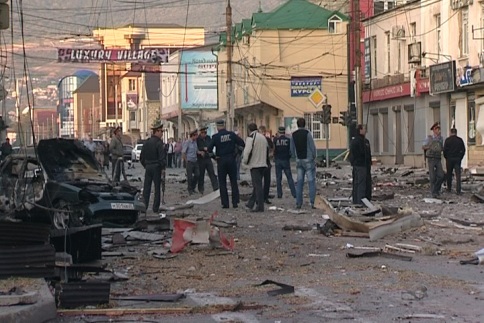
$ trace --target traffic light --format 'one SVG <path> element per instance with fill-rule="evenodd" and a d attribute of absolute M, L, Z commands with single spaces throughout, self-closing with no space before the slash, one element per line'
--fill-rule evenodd
<path fill-rule="evenodd" d="M 322 123 L 325 124 L 331 124 L 331 105 L 324 105 L 323 108 L 323 118 Z"/>
<path fill-rule="evenodd" d="M 351 106 L 350 109 L 349 118 L 350 122 L 349 120 L 348 124 L 356 123 L 357 121 L 356 107 L 355 106 Z"/>
<path fill-rule="evenodd" d="M 10 25 L 10 14 L 9 5 L 7 4 L 8 0 L 0 0 L 0 30 L 8 29 Z"/>
<path fill-rule="evenodd" d="M 347 126 L 348 117 L 348 113 L 345 111 L 341 111 L 340 113 L 339 122 L 341 125 L 346 126 Z"/>

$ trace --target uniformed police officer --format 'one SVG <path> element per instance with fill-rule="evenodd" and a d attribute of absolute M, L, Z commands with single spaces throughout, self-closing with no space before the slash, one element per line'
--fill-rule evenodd
<path fill-rule="evenodd" d="M 153 211 L 158 214 L 160 203 L 161 177 L 162 171 L 166 166 L 166 162 L 167 158 L 162 139 L 163 131 L 163 125 L 160 121 L 160 123 L 152 127 L 152 137 L 143 145 L 140 156 L 140 162 L 145 169 L 145 175 L 143 193 L 146 209 L 148 209 L 152 183 L 153 182 L 155 190 L 155 194 L 153 204 Z"/>
<path fill-rule="evenodd" d="M 284 171 L 292 196 L 296 199 L 296 191 L 294 181 L 292 175 L 290 161 L 291 156 L 290 149 L 290 140 L 285 134 L 285 127 L 278 127 L 278 136 L 274 140 L 274 151 L 275 169 L 276 175 L 277 197 L 282 199 L 282 172 Z"/>
<path fill-rule="evenodd" d="M 197 138 L 197 144 L 199 152 L 198 157 L 199 172 L 198 183 L 198 191 L 202 194 L 204 193 L 204 189 L 205 171 L 207 172 L 210 179 L 213 190 L 215 191 L 219 188 L 217 176 L 215 174 L 213 165 L 210 154 L 208 152 L 208 146 L 211 140 L 211 137 L 207 135 L 207 131 L 208 127 L 204 127 L 200 128 L 199 132 L 199 136 Z"/>
<path fill-rule="evenodd" d="M 231 183 L 232 193 L 232 202 L 233 208 L 237 208 L 239 201 L 239 193 L 237 179 L 237 172 L 235 154 L 236 156 L 236 145 L 245 147 L 244 141 L 233 132 L 225 129 L 225 120 L 218 120 L 216 123 L 218 131 L 213 137 L 207 149 L 209 153 L 213 152 L 213 148 L 216 147 L 216 156 L 215 158 L 217 162 L 218 176 L 219 185 L 222 207 L 225 208 L 229 208 L 229 201 L 226 182 L 228 174 Z"/>

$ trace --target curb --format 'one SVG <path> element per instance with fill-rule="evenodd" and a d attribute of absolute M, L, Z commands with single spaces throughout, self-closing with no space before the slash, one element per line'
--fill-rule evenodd
<path fill-rule="evenodd" d="M 39 281 L 40 288 L 36 291 L 38 294 L 38 300 L 36 303 L 29 305 L 24 305 L 6 306 L 0 307 L 0 322 L 5 323 L 44 323 L 57 317 L 57 310 L 55 304 L 54 298 L 45 280 L 41 279 Z"/>

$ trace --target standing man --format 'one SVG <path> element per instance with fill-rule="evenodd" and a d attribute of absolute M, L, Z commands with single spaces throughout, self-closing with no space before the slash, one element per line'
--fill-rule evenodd
<path fill-rule="evenodd" d="M 207 135 L 207 131 L 208 127 L 203 127 L 200 129 L 200 133 L 197 139 L 198 152 L 198 162 L 200 175 L 198 181 L 198 191 L 203 195 L 204 191 L 204 187 L 205 171 L 207 171 L 212 186 L 214 192 L 219 188 L 217 176 L 215 175 L 212 161 L 210 155 L 208 151 L 208 147 L 211 140 L 210 136 Z"/>
<path fill-rule="evenodd" d="M 174 163 L 175 150 L 175 146 L 173 138 L 168 138 L 167 149 L 168 163 L 167 167 L 170 168 L 174 167 Z"/>
<path fill-rule="evenodd" d="M 212 140 L 207 149 L 207 151 L 212 154 L 214 146 L 216 149 L 216 156 L 219 186 L 222 206 L 222 208 L 229 208 L 229 201 L 227 189 L 227 175 L 229 176 L 232 192 L 232 202 L 233 208 L 237 208 L 239 201 L 239 193 L 237 179 L 236 180 L 237 173 L 235 153 L 236 151 L 236 145 L 245 147 L 244 141 L 233 132 L 225 129 L 225 120 L 218 120 L 216 123 L 218 131 L 217 134 L 213 135 Z"/>
<path fill-rule="evenodd" d="M 270 200 L 269 199 L 270 188 L 271 182 L 271 170 L 272 166 L 270 160 L 270 158 L 272 154 L 274 146 L 273 147 L 273 142 L 270 138 L 266 136 L 267 130 L 265 126 L 261 125 L 259 128 L 260 133 L 263 135 L 266 140 L 268 145 L 267 160 L 267 166 L 265 170 L 264 171 L 264 202 L 267 204 L 272 204 Z"/>
<path fill-rule="evenodd" d="M 181 159 L 182 143 L 181 138 L 179 138 L 177 142 L 175 144 L 174 149 L 175 153 L 174 158 L 175 156 L 174 167 L 176 168 L 180 168 L 181 166 Z"/>
<path fill-rule="evenodd" d="M 452 182 L 452 174 L 455 170 L 456 184 L 456 191 L 457 195 L 461 195 L 461 162 L 465 154 L 466 150 L 465 145 L 462 139 L 457 136 L 457 129 L 453 128 L 450 131 L 450 136 L 445 140 L 443 150 L 443 155 L 446 160 L 447 178 L 447 192 L 451 192 Z"/>
<path fill-rule="evenodd" d="M 284 171 L 292 196 L 296 199 L 296 190 L 292 175 L 290 161 L 291 156 L 290 145 L 290 140 L 285 134 L 285 127 L 278 127 L 278 136 L 274 139 L 273 143 L 274 147 L 275 171 L 276 175 L 277 197 L 282 199 L 282 172 Z"/>
<path fill-rule="evenodd" d="M 152 208 L 155 213 L 158 213 L 160 204 L 160 189 L 162 172 L 166 166 L 166 155 L 162 139 L 163 131 L 163 123 L 160 123 L 152 127 L 152 135 L 143 146 L 140 155 L 140 162 L 145 169 L 145 175 L 143 191 L 143 196 L 146 208 L 147 210 L 149 207 L 149 203 L 151 192 L 152 182 L 154 185 L 155 194 Z"/>
<path fill-rule="evenodd" d="M 371 201 L 371 150 L 369 141 L 366 138 L 366 128 L 361 124 L 357 126 L 357 133 L 350 144 L 350 152 L 349 159 L 353 168 L 352 172 L 353 180 L 352 199 L 354 204 L 363 204 L 362 199 L 366 198 Z"/>
<path fill-rule="evenodd" d="M 251 197 L 246 205 L 250 210 L 252 212 L 264 212 L 264 187 L 262 181 L 268 167 L 267 165 L 268 153 L 268 145 L 267 140 L 263 134 L 257 131 L 257 125 L 253 123 L 248 125 L 249 138 L 247 136 L 245 150 L 244 148 L 242 163 L 247 166 L 250 170 L 253 189 Z M 255 204 L 256 204 L 256 208 L 254 209 Z"/>
<path fill-rule="evenodd" d="M 442 166 L 441 160 L 443 149 L 443 139 L 441 133 L 440 123 L 436 122 L 431 126 L 432 135 L 429 135 L 424 142 L 423 149 L 426 157 L 429 170 L 430 183 L 431 193 L 433 198 L 438 198 L 440 195 L 441 186 L 444 180 L 444 174 Z"/>
<path fill-rule="evenodd" d="M 186 164 L 187 182 L 189 195 L 195 194 L 195 189 L 198 181 L 199 173 L 199 168 L 197 160 L 197 156 L 199 153 L 197 144 L 198 130 L 196 129 L 190 133 L 190 137 L 184 144 L 182 151 L 182 157 Z"/>
<path fill-rule="evenodd" d="M 121 173 L 125 174 L 124 170 L 123 151 L 123 145 L 121 139 L 121 128 L 117 127 L 114 131 L 114 135 L 111 140 L 110 146 L 110 150 L 112 157 L 112 177 L 114 182 L 119 182 Z"/>
<path fill-rule="evenodd" d="M 303 200 L 304 181 L 306 174 L 308 183 L 310 203 L 312 208 L 316 208 L 314 206 L 316 191 L 315 183 L 316 163 L 316 149 L 313 137 L 309 130 L 305 128 L 305 118 L 298 118 L 297 123 L 298 130 L 294 131 L 291 138 L 291 155 L 296 157 L 297 178 L 296 197 L 296 209 L 301 209 Z"/>
<path fill-rule="evenodd" d="M 10 139 L 7 137 L 5 142 L 1 145 L 0 149 L 1 155 L 1 159 L 3 160 L 12 153 L 13 149 L 12 150 L 12 146 L 10 143 Z"/>

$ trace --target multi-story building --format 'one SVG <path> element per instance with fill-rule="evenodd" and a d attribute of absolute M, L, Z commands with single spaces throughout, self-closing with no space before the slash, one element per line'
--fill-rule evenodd
<path fill-rule="evenodd" d="M 149 136 L 152 123 L 160 114 L 160 80 L 159 76 L 161 63 L 165 63 L 169 53 L 179 49 L 203 45 L 205 40 L 204 29 L 199 27 L 186 27 L 177 25 L 161 24 L 132 24 L 119 28 L 98 29 L 93 32 L 94 36 L 100 43 L 105 50 L 127 50 L 124 58 L 121 54 L 116 58 L 110 61 L 101 63 L 100 74 L 101 103 L 102 113 L 101 127 L 108 127 L 121 126 L 124 132 L 136 138 Z M 164 52 L 163 57 L 152 57 L 148 59 L 131 53 L 142 53 L 142 50 L 158 50 Z"/>
<path fill-rule="evenodd" d="M 448 135 L 450 128 L 456 128 L 468 147 L 468 151 L 463 161 L 463 168 L 484 164 L 484 147 L 482 147 L 482 135 L 484 131 L 484 114 L 479 114 L 480 105 L 484 105 L 484 77 L 481 58 L 484 47 L 484 39 L 483 6 L 470 0 L 460 2 L 446 0 L 436 2 L 414 1 L 407 3 L 398 3 L 390 9 L 379 13 L 375 10 L 375 15 L 365 20 L 365 69 L 364 79 L 366 91 L 363 93 L 365 121 L 368 125 L 368 137 L 372 145 L 373 155 L 385 163 L 406 164 L 416 166 L 424 166 L 422 147 L 423 141 L 430 132 L 429 127 L 438 120 L 441 124 L 443 136 Z"/>
<path fill-rule="evenodd" d="M 216 53 L 212 50 L 218 44 L 180 50 L 171 55 L 167 64 L 162 65 L 161 84 L 161 118 L 170 121 L 167 128 L 167 137 L 185 138 L 191 130 L 195 129 L 201 125 L 205 125 L 209 127 L 209 136 L 215 131 L 215 119 L 224 116 L 219 111 L 218 97 L 217 58 Z"/>
<path fill-rule="evenodd" d="M 288 133 L 298 127 L 294 123 L 298 117 L 304 117 L 308 128 L 312 131 L 318 149 L 325 148 L 325 139 L 329 135 L 329 144 L 333 155 L 347 148 L 347 129 L 338 123 L 339 113 L 348 109 L 347 90 L 348 85 L 347 64 L 347 29 L 348 17 L 337 11 L 331 11 L 305 0 L 291 0 L 272 11 L 254 13 L 250 19 L 244 19 L 233 27 L 231 38 L 233 50 L 232 65 L 233 101 L 235 110 L 234 123 L 245 135 L 248 122 L 266 125 L 274 135 L 279 126 L 285 126 Z M 227 111 L 227 90 L 225 86 L 227 79 L 227 34 L 222 34 L 220 38 L 218 76 L 220 111 Z M 327 134 L 318 117 L 322 102 L 332 106 L 332 121 Z M 320 102 L 311 102 L 318 89 L 322 96 L 315 98 Z"/>
<path fill-rule="evenodd" d="M 99 104 L 99 76 L 94 74 L 90 76 L 81 83 L 76 90 L 73 91 L 73 115 L 75 121 L 73 125 L 74 129 L 74 134 L 75 138 L 84 139 L 89 136 L 96 137 L 100 134 L 99 124 L 101 116 L 101 110 Z"/>

